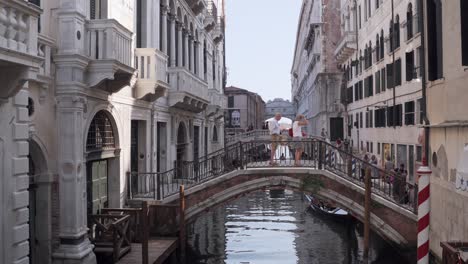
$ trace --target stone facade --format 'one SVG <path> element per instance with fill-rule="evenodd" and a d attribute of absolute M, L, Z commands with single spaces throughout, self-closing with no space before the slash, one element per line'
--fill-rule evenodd
<path fill-rule="evenodd" d="M 393 13 L 395 17 L 393 27 L 390 27 L 392 18 L 392 8 L 391 1 L 359 1 L 341 0 L 341 6 L 342 13 L 341 20 L 342 37 L 335 52 L 336 57 L 345 73 L 345 84 L 343 96 L 343 100 L 347 105 L 348 116 L 345 136 L 350 139 L 354 150 L 376 156 L 382 166 L 388 155 L 397 167 L 404 164 L 409 176 L 408 181 L 414 181 L 415 173 L 421 162 L 422 147 L 418 140 L 420 129 L 422 96 L 421 92 L 420 49 L 421 42 L 419 25 L 420 9 L 417 1 L 413 0 L 398 1 L 394 2 Z"/>
<path fill-rule="evenodd" d="M 88 237 L 88 214 L 97 212 L 103 207 L 121 207 L 125 205 L 127 189 L 127 172 L 165 171 L 174 167 L 174 160 L 191 160 L 222 148 L 224 144 L 224 109 L 227 103 L 224 93 L 225 78 L 224 45 L 224 1 L 147 0 L 137 1 L 96 0 L 92 1 L 70 0 L 30 1 L 17 0 L 0 0 L 0 79 L 4 85 L 0 88 L 0 168 L 2 176 L 0 180 L 1 230 L 0 263 L 68 263 L 96 263 Z M 96 184 L 104 184 L 107 193 L 96 192 Z"/>
<path fill-rule="evenodd" d="M 245 131 L 252 125 L 254 129 L 261 129 L 264 123 L 265 103 L 260 95 L 241 88 L 231 86 L 226 88 L 225 93 L 228 99 L 228 106 L 225 113 L 226 119 L 226 125 L 227 131 L 233 132 L 236 131 Z"/>
<path fill-rule="evenodd" d="M 442 249 L 439 242 L 452 241 L 468 241 L 468 194 L 466 170 L 467 159 L 468 129 L 467 104 L 468 96 L 466 92 L 466 85 L 468 81 L 468 36 L 467 19 L 468 5 L 465 1 L 425 1 L 424 7 L 426 36 L 426 60 L 428 64 L 427 71 L 427 113 L 429 121 L 429 155 L 428 159 L 433 173 L 431 177 L 430 251 L 438 259 L 442 259 Z M 439 21 L 436 25 L 430 21 Z M 438 66 L 439 70 L 434 70 L 434 66 Z M 433 44 L 439 41 L 440 46 Z"/>
<path fill-rule="evenodd" d="M 334 131 L 331 135 L 332 139 L 342 136 L 343 119 L 346 115 L 344 107 L 340 100 L 341 96 L 342 72 L 338 67 L 337 61 L 334 55 L 335 49 L 340 38 L 340 0 L 324 0 L 320 1 L 304 0 L 302 5 L 297 32 L 293 64 L 291 72 L 292 84 L 292 94 L 293 102 L 296 108 L 296 113 L 305 115 L 310 122 L 306 130 L 310 136 L 320 135 L 323 128 L 329 131 Z"/>
<path fill-rule="evenodd" d="M 294 107 L 293 103 L 288 100 L 286 100 L 279 98 L 277 98 L 273 100 L 269 100 L 266 104 L 265 115 L 265 120 L 273 117 L 277 112 L 281 113 L 283 117 L 286 117 L 292 119 L 290 120 L 294 120 L 296 117 L 295 107 Z"/>

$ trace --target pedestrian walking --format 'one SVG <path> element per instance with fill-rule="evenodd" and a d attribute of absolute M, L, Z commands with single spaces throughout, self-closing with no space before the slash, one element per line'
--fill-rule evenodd
<path fill-rule="evenodd" d="M 293 148 L 295 148 L 295 166 L 300 166 L 299 160 L 300 161 L 303 150 L 304 149 L 302 139 L 303 139 L 302 128 L 304 126 L 308 124 L 308 122 L 305 118 L 304 115 L 298 115 L 295 120 L 293 124 Z"/>

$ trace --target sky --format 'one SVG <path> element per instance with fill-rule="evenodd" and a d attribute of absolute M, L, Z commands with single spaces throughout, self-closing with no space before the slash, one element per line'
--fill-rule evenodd
<path fill-rule="evenodd" d="M 302 0 L 227 0 L 225 5 L 226 17 L 226 65 L 228 73 L 227 86 L 234 86 L 258 93 L 266 101 L 278 98 L 291 99 L 291 81 L 290 73 L 292 65 L 297 27 Z"/>

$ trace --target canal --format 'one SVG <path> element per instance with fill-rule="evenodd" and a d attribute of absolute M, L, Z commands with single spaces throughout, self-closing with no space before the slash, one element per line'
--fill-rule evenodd
<path fill-rule="evenodd" d="M 205 213 L 187 227 L 188 240 L 188 263 L 227 264 L 287 264 L 292 263 L 307 264 L 311 263 L 324 264 L 334 264 L 339 263 L 348 264 L 361 263 L 362 259 L 363 238 L 362 225 L 354 221 L 340 222 L 318 215 L 309 209 L 301 194 L 287 190 L 266 190 L 255 192 Z M 388 244 L 376 235 L 372 233 L 370 243 L 370 257 L 373 263 L 385 264 L 390 263 L 406 264 L 405 260 Z"/>

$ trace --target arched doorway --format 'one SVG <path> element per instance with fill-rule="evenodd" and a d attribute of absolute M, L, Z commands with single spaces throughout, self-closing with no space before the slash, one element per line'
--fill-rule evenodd
<path fill-rule="evenodd" d="M 109 207 L 109 189 L 116 189 L 118 195 L 120 192 L 110 180 L 108 175 L 115 175 L 119 178 L 119 172 L 117 144 L 117 132 L 111 115 L 105 111 L 98 111 L 92 120 L 87 133 L 86 148 L 86 158 L 87 164 L 86 168 L 87 180 L 87 212 L 88 216 L 92 214 L 99 214 L 101 209 Z M 120 182 L 118 179 L 113 182 Z"/>
<path fill-rule="evenodd" d="M 51 217 L 51 186 L 52 180 L 49 176 L 46 158 L 43 151 L 36 141 L 32 140 L 29 140 L 29 153 L 28 157 L 29 163 L 29 184 L 28 188 L 29 196 L 29 264 L 44 263 L 49 263 L 51 255 L 50 256 L 49 244 L 51 241 Z"/>
<path fill-rule="evenodd" d="M 186 131 L 187 131 L 184 123 L 180 121 L 178 128 L 177 134 L 176 157 L 176 162 L 175 166 L 177 169 L 177 178 L 182 178 L 183 174 L 182 167 L 185 162 L 187 158 L 187 142 Z"/>

